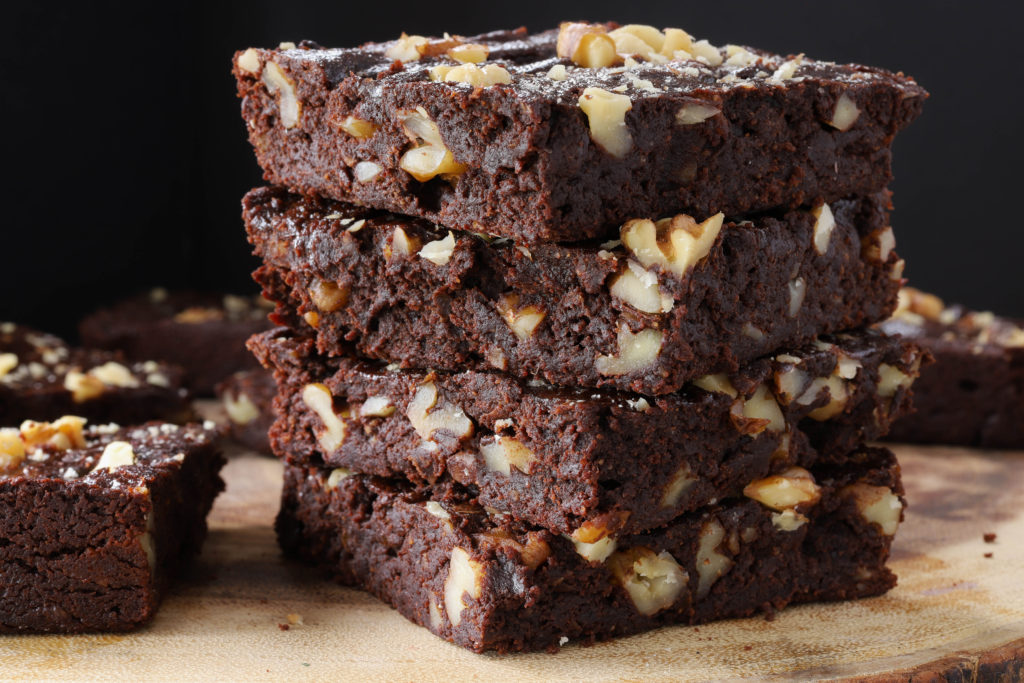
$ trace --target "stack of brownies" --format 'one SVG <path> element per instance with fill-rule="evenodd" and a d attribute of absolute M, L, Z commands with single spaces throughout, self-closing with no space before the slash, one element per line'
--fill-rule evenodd
<path fill-rule="evenodd" d="M 894 135 L 917 116 L 927 95 L 912 79 L 878 69 L 773 55 L 733 45 L 718 48 L 679 29 L 565 23 L 546 33 L 497 32 L 469 38 L 408 36 L 355 49 L 325 49 L 310 42 L 239 52 L 234 65 L 250 139 L 271 186 L 254 190 L 243 201 L 248 235 L 264 265 L 255 273 L 283 328 L 254 337 L 249 345 L 279 381 L 271 445 L 287 465 L 278 533 L 285 550 L 377 595 L 443 638 L 474 650 L 530 650 L 782 608 L 787 603 L 854 598 L 882 593 L 896 582 L 884 563 L 904 506 L 898 466 L 888 450 L 864 446 L 906 411 L 922 355 L 914 344 L 867 329 L 893 312 L 902 274 L 889 223 L 890 148 Z"/>

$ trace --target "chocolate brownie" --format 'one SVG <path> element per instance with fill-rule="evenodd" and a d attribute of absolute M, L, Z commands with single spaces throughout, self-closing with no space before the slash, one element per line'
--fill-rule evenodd
<path fill-rule="evenodd" d="M 119 350 L 132 360 L 157 359 L 182 366 L 186 371 L 185 381 L 190 390 L 201 396 L 213 396 L 216 384 L 234 372 L 259 367 L 245 348 L 245 339 L 272 326 L 266 318 L 271 308 L 263 298 L 195 292 L 171 292 L 158 288 L 93 313 L 80 323 L 79 330 L 83 344 L 96 348 Z"/>
<path fill-rule="evenodd" d="M 225 409 L 228 419 L 228 434 L 233 440 L 254 451 L 269 454 L 271 451 L 267 434 L 274 419 L 272 405 L 276 392 L 276 383 L 271 372 L 261 369 L 238 372 L 232 375 L 217 386 L 217 394 Z"/>
<path fill-rule="evenodd" d="M 47 420 L 71 413 L 94 421 L 132 424 L 153 419 L 161 419 L 179 422 L 189 419 L 192 414 L 187 390 L 182 385 L 184 372 L 178 367 L 153 361 L 127 362 L 119 353 L 73 348 L 57 337 L 9 322 L 0 324 L 0 424 L 17 424 L 26 419 Z"/>
<path fill-rule="evenodd" d="M 619 388 L 653 395 L 677 391 L 686 381 L 710 373 L 735 371 L 741 363 L 829 332 L 855 328 L 886 318 L 895 306 L 903 263 L 894 252 L 885 194 L 748 220 L 722 221 L 720 215 L 701 224 L 681 214 L 659 225 L 647 220 L 629 221 L 615 242 L 585 246 L 542 245 L 529 248 L 465 233 L 446 232 L 420 220 L 289 194 L 279 188 L 258 188 L 244 198 L 244 212 L 250 239 L 265 264 L 254 274 L 267 296 L 278 304 L 274 318 L 302 335 L 315 335 L 322 353 L 337 353 L 351 342 L 361 356 L 397 362 L 403 366 L 452 370 L 495 368 L 521 378 L 537 376 L 557 385 Z"/>
<path fill-rule="evenodd" d="M 0 631 L 78 632 L 131 630 L 151 620 L 171 580 L 191 556 L 198 553 L 206 533 L 206 516 L 223 485 L 218 473 L 224 463 L 212 427 L 151 422 L 138 427 L 94 426 L 83 429 L 83 418 L 66 416 L 52 423 L 26 421 L 19 429 L 0 429 L 0 577 Z"/>
<path fill-rule="evenodd" d="M 327 569 L 341 582 L 366 589 L 436 635 L 475 651 L 518 651 L 554 648 L 567 642 L 601 640 L 676 623 L 692 624 L 777 610 L 791 603 L 853 599 L 883 593 L 897 582 L 885 563 L 904 506 L 896 459 L 885 449 L 866 449 L 841 467 L 793 470 L 747 484 L 742 495 L 682 516 L 663 529 L 621 537 L 599 549 L 579 548 L 570 539 L 487 510 L 458 487 L 412 488 L 343 471 L 288 466 L 277 530 L 285 552 Z"/>
<path fill-rule="evenodd" d="M 731 45 L 717 48 L 675 29 L 634 26 L 563 24 L 562 29 L 529 35 L 523 29 L 468 37 L 423 38 L 415 36 L 348 49 L 325 49 L 311 42 L 237 52 L 233 65 L 249 137 L 268 181 L 304 194 L 330 197 L 425 218 L 451 228 L 509 237 L 528 244 L 613 237 L 617 227 L 630 218 L 683 212 L 704 216 L 808 205 L 881 191 L 890 179 L 890 148 L 895 134 L 920 114 L 927 93 L 909 77 L 874 68 L 775 55 Z"/>
<path fill-rule="evenodd" d="M 992 448 L 1024 448 L 1024 321 L 998 317 L 989 312 L 974 312 L 959 306 L 947 306 L 937 297 L 906 287 L 901 294 L 901 304 L 894 317 L 878 326 L 889 333 L 905 336 L 929 350 L 936 362 L 922 371 L 914 389 L 915 412 L 902 418 L 894 424 L 889 438 L 895 441 L 952 444 Z"/>
<path fill-rule="evenodd" d="M 590 543 L 609 534 L 631 533 L 657 527 L 684 513 L 737 493 L 749 480 L 796 465 L 809 466 L 823 457 L 839 461 L 865 441 L 883 436 L 891 420 L 907 411 L 910 401 L 909 387 L 922 359 L 914 345 L 871 332 L 829 338 L 751 363 L 732 375 L 707 376 L 671 395 L 654 398 L 615 392 L 559 388 L 517 381 L 499 373 L 402 371 L 351 358 L 324 358 L 314 353 L 311 342 L 277 331 L 254 337 L 250 344 L 262 361 L 275 370 L 280 392 L 275 404 L 277 419 L 270 433 L 274 452 L 293 463 L 339 467 L 370 475 L 405 478 L 420 486 L 453 480 L 474 488 L 482 505 Z"/>

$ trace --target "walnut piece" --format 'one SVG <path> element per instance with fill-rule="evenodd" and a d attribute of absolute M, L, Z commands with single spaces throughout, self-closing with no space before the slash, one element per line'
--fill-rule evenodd
<path fill-rule="evenodd" d="M 17 355 L 13 353 L 0 353 L 0 378 L 2 378 L 13 370 L 18 366 L 19 362 Z"/>
<path fill-rule="evenodd" d="M 317 435 L 318 442 L 328 455 L 334 452 L 343 444 L 346 434 L 346 426 L 334 409 L 333 396 L 329 388 L 321 383 L 313 383 L 305 386 L 302 393 L 302 402 L 320 418 L 322 428 Z M 347 418 L 347 413 L 342 415 Z"/>
<path fill-rule="evenodd" d="M 611 156 L 622 159 L 632 148 L 633 142 L 631 134 L 625 122 L 625 114 L 632 109 L 632 102 L 627 95 L 615 93 L 596 87 L 587 87 L 578 100 L 580 107 L 588 119 L 591 138 Z"/>
<path fill-rule="evenodd" d="M 518 439 L 499 435 L 492 441 L 482 441 L 480 447 L 481 453 L 488 469 L 509 476 L 513 467 L 526 475 L 530 473 L 531 464 L 535 459 L 534 453 Z"/>
<path fill-rule="evenodd" d="M 26 452 L 25 445 L 18 430 L 13 428 L 0 428 L 0 473 L 8 472 L 12 471 L 21 466 L 26 456 Z"/>
<path fill-rule="evenodd" d="M 380 165 L 374 162 L 364 161 L 360 161 L 355 166 L 353 170 L 356 181 L 360 183 L 365 183 L 371 181 L 378 176 L 383 169 Z M 350 229 L 349 231 L 354 231 Z"/>
<path fill-rule="evenodd" d="M 590 562 L 603 562 L 617 549 L 617 542 L 612 536 L 606 536 L 595 541 L 591 542 L 585 542 L 573 537 L 569 535 L 564 536 L 573 543 L 577 553 Z"/>
<path fill-rule="evenodd" d="M 332 282 L 317 279 L 308 291 L 311 300 L 316 307 L 321 311 L 330 313 L 336 311 L 342 307 L 347 303 L 349 295 L 349 289 Z"/>
<path fill-rule="evenodd" d="M 715 582 L 731 568 L 734 563 L 732 559 L 719 551 L 719 547 L 725 538 L 725 529 L 716 519 L 712 518 L 703 527 L 700 533 L 696 559 L 696 570 L 699 578 L 696 596 L 698 600 L 706 596 Z"/>
<path fill-rule="evenodd" d="M 223 404 L 229 419 L 236 425 L 245 425 L 250 423 L 259 418 L 260 414 L 259 409 L 245 393 L 238 393 L 237 396 L 229 392 L 224 395 Z"/>
<path fill-rule="evenodd" d="M 431 68 L 429 72 L 431 80 L 466 84 L 478 87 L 487 87 L 495 85 L 511 83 L 511 74 L 504 68 L 495 64 L 491 64 L 481 67 L 471 63 L 466 63 L 455 67 L 444 65 L 439 65 Z"/>
<path fill-rule="evenodd" d="M 666 551 L 657 554 L 648 547 L 637 546 L 614 554 L 608 561 L 608 565 L 617 580 L 627 593 L 640 613 L 649 616 L 672 606 L 688 584 L 689 576 L 680 566 L 673 556 Z"/>
<path fill-rule="evenodd" d="M 488 57 L 489 53 L 489 49 L 486 45 L 480 44 L 462 44 L 449 49 L 447 55 L 457 62 L 464 63 L 479 63 L 485 61 Z"/>
<path fill-rule="evenodd" d="M 420 242 L 418 238 L 408 236 L 402 227 L 396 227 L 388 244 L 385 248 L 385 259 L 389 262 L 395 257 L 409 257 L 419 251 L 420 246 Z"/>
<path fill-rule="evenodd" d="M 599 355 L 596 360 L 595 367 L 599 374 L 606 376 L 619 376 L 639 371 L 649 367 L 655 363 L 658 359 L 663 341 L 663 334 L 660 330 L 652 329 L 644 329 L 634 334 L 624 325 L 619 327 L 618 334 L 618 354 L 613 356 Z"/>
<path fill-rule="evenodd" d="M 87 419 L 75 416 L 64 416 L 53 422 L 39 422 L 28 420 L 22 423 L 20 427 L 20 435 L 26 449 L 30 450 L 39 446 L 45 445 L 53 447 L 59 450 L 67 450 L 73 448 L 81 448 L 85 446 L 85 441 L 83 429 Z"/>
<path fill-rule="evenodd" d="M 674 299 L 669 295 L 661 292 L 658 285 L 658 278 L 656 274 L 643 268 L 640 264 L 630 259 L 627 263 L 627 268 L 615 276 L 610 287 L 610 292 L 613 296 L 622 300 L 638 310 L 648 313 L 668 313 L 674 306 Z"/>
<path fill-rule="evenodd" d="M 130 443 L 122 441 L 113 441 L 105 447 L 98 461 L 92 471 L 94 472 L 102 469 L 106 469 L 110 472 L 114 472 L 118 468 L 135 464 L 136 460 L 136 456 Z"/>
<path fill-rule="evenodd" d="M 331 472 L 325 484 L 326 491 L 334 490 L 339 484 L 342 481 L 353 474 L 348 468 L 336 468 L 331 470 Z"/>
<path fill-rule="evenodd" d="M 384 54 L 391 59 L 406 62 L 419 60 L 426 50 L 426 47 L 429 41 L 426 37 L 417 35 L 409 36 L 403 32 L 400 37 L 386 50 Z"/>
<path fill-rule="evenodd" d="M 298 125 L 301 116 L 302 106 L 296 95 L 294 84 L 277 63 L 271 61 L 266 63 L 262 75 L 262 80 L 269 92 L 277 97 L 281 123 L 286 129 L 290 129 Z"/>
<path fill-rule="evenodd" d="M 702 389 L 711 393 L 722 393 L 734 398 L 739 395 L 726 374 L 714 374 L 701 377 L 693 381 L 694 385 Z"/>
<path fill-rule="evenodd" d="M 463 612 L 467 606 L 464 597 L 467 593 L 472 599 L 478 599 L 481 595 L 484 576 L 484 566 L 479 562 L 472 559 L 467 551 L 460 547 L 454 547 L 450 557 L 448 574 L 444 586 L 444 599 L 447 615 L 452 626 L 456 628 L 461 622 Z"/>
<path fill-rule="evenodd" d="M 339 128 L 350 135 L 358 139 L 367 139 L 373 136 L 378 129 L 377 125 L 369 121 L 357 118 L 353 115 L 347 115 L 338 125 Z"/>
<path fill-rule="evenodd" d="M 887 364 L 880 364 L 879 368 L 878 395 L 884 398 L 888 398 L 894 396 L 899 388 L 907 389 L 912 385 L 916 377 L 918 360 L 910 374 L 904 372 L 897 367 Z"/>
<path fill-rule="evenodd" d="M 453 233 L 449 231 L 446 237 L 440 240 L 436 240 L 426 243 L 418 253 L 419 256 L 439 266 L 443 266 L 447 265 L 454 251 L 456 242 Z"/>
<path fill-rule="evenodd" d="M 370 417 L 380 417 L 384 418 L 389 417 L 395 412 L 396 408 L 392 405 L 389 397 L 385 396 L 371 396 L 364 401 L 360 408 L 359 412 L 361 416 Z"/>
<path fill-rule="evenodd" d="M 437 176 L 456 176 L 466 171 L 468 167 L 455 161 L 442 139 L 439 129 L 422 107 L 417 107 L 414 111 L 404 110 L 399 112 L 400 122 L 407 136 L 416 146 L 404 153 L 399 162 L 399 167 L 408 172 L 418 181 L 426 182 Z"/>
<path fill-rule="evenodd" d="M 820 489 L 815 482 L 813 477 L 806 469 L 798 467 L 792 467 L 779 474 L 758 480 L 747 485 L 743 491 L 744 495 L 774 510 L 779 511 L 813 505 L 819 501 L 821 496 Z"/>
<path fill-rule="evenodd" d="M 795 366 L 788 366 L 775 373 L 775 382 L 777 395 L 784 405 L 787 405 L 795 400 L 807 390 L 811 380 L 807 373 Z"/>
<path fill-rule="evenodd" d="M 660 502 L 661 508 L 675 508 L 684 494 L 690 490 L 697 480 L 693 474 L 689 464 L 683 463 L 665 489 Z"/>
<path fill-rule="evenodd" d="M 791 280 L 788 285 L 789 291 L 789 304 L 788 313 L 790 317 L 794 317 L 799 313 L 806 295 L 806 282 L 802 277 L 798 277 Z"/>
<path fill-rule="evenodd" d="M 720 232 L 724 217 L 721 212 L 699 223 L 689 216 L 682 214 L 655 222 L 648 219 L 636 219 L 628 221 L 620 229 L 620 236 L 624 245 L 644 267 L 659 265 L 666 271 L 681 277 L 709 254 Z"/>
<path fill-rule="evenodd" d="M 867 522 L 877 525 L 883 534 L 889 536 L 894 535 L 901 520 L 903 505 L 898 496 L 887 487 L 859 482 L 846 487 L 841 491 L 841 495 L 852 497 L 861 515 Z"/>
<path fill-rule="evenodd" d="M 860 115 L 860 111 L 851 98 L 845 92 L 838 98 L 832 118 L 828 123 L 833 127 L 840 131 L 845 131 L 849 130 Z"/>
<path fill-rule="evenodd" d="M 820 377 L 812 380 L 802 394 L 797 397 L 796 402 L 801 405 L 809 405 L 817 400 L 822 390 L 827 389 L 830 399 L 827 404 L 815 409 L 808 414 L 811 418 L 820 421 L 826 420 L 840 413 L 844 409 L 849 397 L 849 388 L 847 382 L 836 373 L 828 377 Z"/>
<path fill-rule="evenodd" d="M 604 26 L 575 22 L 563 22 L 560 26 L 556 44 L 556 53 L 558 57 L 571 60 L 576 64 L 588 68 L 598 68 L 610 66 L 621 61 L 616 49 L 614 40 L 609 36 Z"/>
<path fill-rule="evenodd" d="M 677 112 L 675 117 L 677 125 L 692 125 L 700 123 L 714 116 L 720 114 L 720 109 L 709 105 L 693 102 L 684 104 Z"/>
<path fill-rule="evenodd" d="M 519 307 L 520 298 L 517 294 L 511 293 L 500 297 L 497 303 L 497 309 L 513 332 L 520 340 L 525 341 L 533 336 L 537 328 L 546 316 L 545 311 L 534 305 Z"/>
<path fill-rule="evenodd" d="M 786 430 L 786 421 L 776 401 L 765 384 L 758 386 L 751 398 L 739 398 L 731 405 L 730 416 L 734 424 L 741 433 L 749 435 L 755 435 L 767 430 L 778 432 Z"/>
<path fill-rule="evenodd" d="M 823 203 L 810 211 L 816 220 L 813 229 L 813 240 L 816 251 L 821 255 L 825 255 L 827 251 L 832 233 L 836 225 L 833 213 L 827 203 Z"/>
<path fill-rule="evenodd" d="M 253 48 L 248 48 L 238 57 L 236 63 L 240 70 L 253 74 L 259 74 L 260 70 L 260 59 L 258 51 Z"/>
<path fill-rule="evenodd" d="M 406 414 L 419 436 L 429 441 L 437 430 L 444 430 L 461 439 L 472 435 L 474 427 L 473 423 L 459 407 L 439 398 L 439 393 L 435 384 L 430 380 L 418 386 L 412 400 L 408 404 Z"/>

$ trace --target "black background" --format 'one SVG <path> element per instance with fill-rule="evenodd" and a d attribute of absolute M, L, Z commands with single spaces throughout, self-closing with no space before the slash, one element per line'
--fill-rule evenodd
<path fill-rule="evenodd" d="M 1019 275 L 1024 243 L 1020 209 L 1024 100 L 1020 78 L 1020 6 L 1016 3 L 940 2 L 629 2 L 492 3 L 421 0 L 414 3 L 338 2 L 281 3 L 253 0 L 221 3 L 62 3 L 5 9 L 1 74 L 5 179 L 0 250 L 0 319 L 15 319 L 66 334 L 91 307 L 151 285 L 254 291 L 247 274 L 254 266 L 239 219 L 239 199 L 261 179 L 246 140 L 229 71 L 234 50 L 309 38 L 331 46 L 394 38 L 401 32 L 466 34 L 519 25 L 542 30 L 570 17 L 677 26 L 719 45 L 731 42 L 837 61 L 857 61 L 911 73 L 933 94 L 922 117 L 896 141 L 894 228 L 911 283 L 972 306 L 1024 317 L 1024 297 Z"/>

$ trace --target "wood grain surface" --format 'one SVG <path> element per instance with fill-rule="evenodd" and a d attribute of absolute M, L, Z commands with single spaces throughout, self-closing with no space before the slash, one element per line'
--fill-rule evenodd
<path fill-rule="evenodd" d="M 892 565 L 900 577 L 899 586 L 886 596 L 845 604 L 811 605 L 785 610 L 771 623 L 760 617 L 690 628 L 678 626 L 590 647 L 567 645 L 559 653 L 507 656 L 475 655 L 443 642 L 367 595 L 327 582 L 316 572 L 280 559 L 270 524 L 276 511 L 281 469 L 277 461 L 251 454 L 234 454 L 225 474 L 229 486 L 211 515 L 211 533 L 201 559 L 175 589 L 150 627 L 129 635 L 0 637 L 0 678 L 127 680 L 411 680 L 457 682 L 476 680 L 694 680 L 755 678 L 761 680 L 1021 680 L 1024 666 L 1024 452 L 983 452 L 952 448 L 898 447 L 911 508 L 895 542 Z M 982 540 L 985 533 L 996 533 L 994 544 Z"/>

